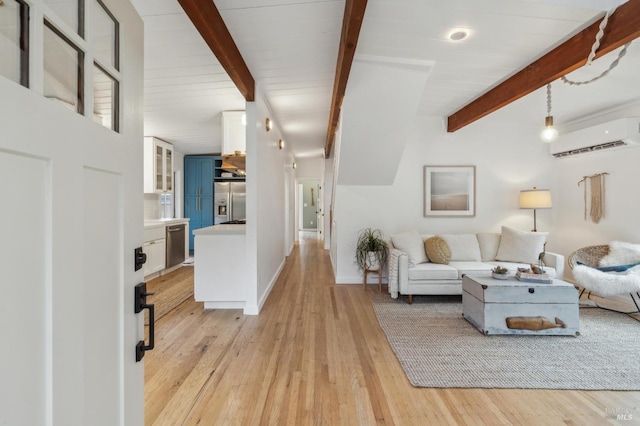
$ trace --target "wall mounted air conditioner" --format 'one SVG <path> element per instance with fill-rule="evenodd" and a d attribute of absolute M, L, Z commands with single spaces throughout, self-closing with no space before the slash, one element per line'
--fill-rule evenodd
<path fill-rule="evenodd" d="M 613 148 L 627 148 L 640 146 L 640 117 L 632 117 L 630 118 L 623 118 L 600 124 L 568 133 L 559 135 L 557 140 L 551 143 L 550 150 L 550 154 L 556 158 L 562 158 L 586 153 L 590 153 Z"/>

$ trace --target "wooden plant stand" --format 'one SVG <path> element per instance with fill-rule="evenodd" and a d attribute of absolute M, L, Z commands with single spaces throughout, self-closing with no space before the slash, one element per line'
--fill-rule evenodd
<path fill-rule="evenodd" d="M 366 292 L 367 278 L 367 274 L 370 273 L 376 273 L 378 276 L 378 281 L 379 291 L 381 294 L 382 290 L 382 266 L 380 266 L 376 269 L 364 269 L 363 272 L 363 288 Z"/>

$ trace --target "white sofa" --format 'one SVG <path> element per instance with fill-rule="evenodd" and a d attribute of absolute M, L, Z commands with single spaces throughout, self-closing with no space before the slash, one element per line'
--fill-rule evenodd
<path fill-rule="evenodd" d="M 389 284 L 388 288 L 392 298 L 396 298 L 400 295 L 408 295 L 408 302 L 412 303 L 412 295 L 456 295 L 462 293 L 462 277 L 466 275 L 484 277 L 491 276 L 491 269 L 499 265 L 508 268 L 510 275 L 514 274 L 518 267 L 528 267 L 530 263 L 538 264 L 538 255 L 544 250 L 547 234 L 523 232 L 504 227 L 502 233 L 446 234 L 436 235 L 445 240 L 451 253 L 450 261 L 446 264 L 433 263 L 429 261 L 424 251 L 424 242 L 435 235 L 431 234 L 405 233 L 394 235 L 389 242 L 388 271 Z M 564 256 L 546 251 L 543 260 L 545 267 L 551 278 L 563 279 L 564 270 Z"/>

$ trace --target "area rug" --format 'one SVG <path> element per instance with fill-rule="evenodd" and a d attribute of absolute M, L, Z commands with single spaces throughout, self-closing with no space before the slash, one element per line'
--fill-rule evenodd
<path fill-rule="evenodd" d="M 462 317 L 461 297 L 415 297 L 412 305 L 407 304 L 406 298 L 391 299 L 389 295 L 371 293 L 371 299 L 376 316 L 409 380 L 416 387 L 445 388 L 513 388 L 603 390 L 640 390 L 640 323 L 624 315 L 593 308 L 580 308 L 580 336 L 485 336 Z"/>

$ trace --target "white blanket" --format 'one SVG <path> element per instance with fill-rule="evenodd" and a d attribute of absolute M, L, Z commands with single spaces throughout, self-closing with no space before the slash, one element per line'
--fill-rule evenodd
<path fill-rule="evenodd" d="M 601 296 L 608 296 L 640 292 L 640 266 L 633 267 L 626 271 L 617 273 L 613 272 L 605 272 L 583 265 L 577 265 L 573 270 L 573 274 L 576 281 L 580 286 Z"/>
<path fill-rule="evenodd" d="M 609 253 L 600 259 L 599 266 L 611 266 L 635 264 L 640 262 L 640 244 L 636 244 L 620 241 L 614 241 L 609 244 Z"/>
<path fill-rule="evenodd" d="M 394 299 L 398 298 L 399 291 L 398 278 L 398 259 L 400 255 L 405 254 L 401 250 L 393 248 L 389 251 L 388 270 L 388 291 Z"/>

